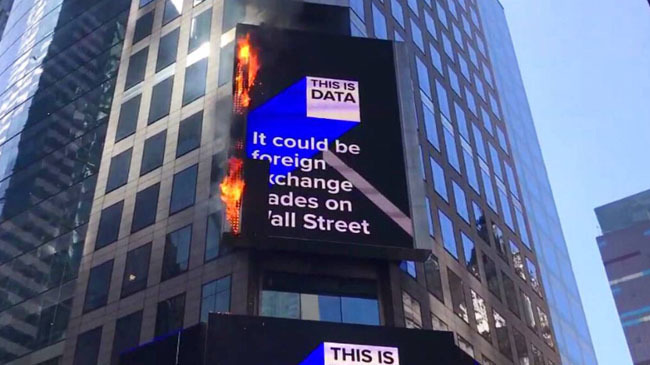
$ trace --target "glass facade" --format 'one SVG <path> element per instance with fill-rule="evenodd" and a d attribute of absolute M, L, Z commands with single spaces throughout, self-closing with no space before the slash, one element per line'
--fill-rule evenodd
<path fill-rule="evenodd" d="M 531 249 L 530 238 L 537 256 L 542 280 L 537 279 L 537 270 L 533 263 L 529 268 L 527 259 L 525 272 L 534 276 L 528 276 L 538 295 L 545 292 L 561 357 L 563 364 L 593 365 L 597 363 L 585 317 L 561 227 L 528 103 L 502 5 L 496 0 L 477 1 L 484 27 L 495 79 L 503 109 L 507 138 L 503 136 L 504 132 L 497 130 L 500 145 L 510 144 L 521 188 L 520 196 L 514 183 L 515 177 L 511 167 L 506 165 L 506 176 L 509 183 L 516 223 L 525 246 Z M 518 273 L 523 276 L 523 260 L 517 252 L 517 258 L 513 257 Z M 522 216 L 525 211 L 529 217 L 529 231 Z M 538 346 L 534 348 L 533 360 L 537 361 Z"/>

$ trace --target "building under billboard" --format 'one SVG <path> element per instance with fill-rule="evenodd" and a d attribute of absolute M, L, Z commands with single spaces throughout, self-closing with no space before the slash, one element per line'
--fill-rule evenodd
<path fill-rule="evenodd" d="M 319 361 L 344 350 L 360 359 L 404 359 L 402 363 L 421 363 L 426 356 L 448 363 L 444 356 L 459 356 L 457 363 L 469 361 L 458 349 L 482 364 L 561 364 L 538 269 L 534 241 L 528 234 L 526 208 L 517 195 L 518 181 L 476 1 L 337 0 L 328 5 L 288 0 L 126 0 L 123 14 L 105 0 L 83 3 L 94 10 L 75 7 L 75 0 L 63 0 L 66 11 L 47 13 L 61 18 L 60 39 L 51 55 L 60 55 L 68 49 L 66 23 L 78 18 L 81 24 L 118 24 L 115 36 L 90 37 L 89 44 L 116 44 L 102 60 L 112 67 L 108 84 L 97 86 L 100 96 L 102 133 L 69 133 L 83 139 L 44 157 L 33 153 L 37 132 L 1 148 L 17 153 L 25 174 L 7 178 L 15 194 L 3 201 L 2 239 L 10 243 L 2 257 L 3 289 L 0 311 L 0 362 L 11 364 L 112 364 L 159 349 L 193 348 L 207 360 L 222 355 L 226 344 L 235 353 L 253 357 L 250 345 L 287 347 L 288 361 Z M 31 200 L 36 192 L 46 198 L 66 184 L 47 185 L 48 179 L 17 179 L 42 170 L 44 176 L 65 176 L 64 172 L 49 173 L 47 157 L 73 156 L 57 165 L 64 171 L 75 165 L 76 189 L 44 202 Z M 50 99 L 51 109 L 66 101 L 70 112 L 55 121 L 79 121 L 84 128 L 93 125 L 76 112 L 88 104 L 71 91 Z M 243 336 L 242 327 L 266 324 L 277 329 L 255 338 Z M 45 82 L 57 84 L 59 62 L 55 61 Z M 8 114 L 10 125 L 19 129 L 22 114 Z M 35 122 L 48 117 L 48 108 L 33 111 Z M 21 216 L 25 201 L 38 207 Z M 18 61 L 8 62 L 14 75 L 21 69 Z M 92 57 L 82 75 L 94 74 Z M 56 95 L 45 87 L 36 95 Z M 246 338 L 234 344 L 229 335 Z M 284 335 L 275 326 L 290 328 Z M 66 80 L 66 87 L 82 81 Z M 80 55 L 86 44 L 80 37 Z"/>

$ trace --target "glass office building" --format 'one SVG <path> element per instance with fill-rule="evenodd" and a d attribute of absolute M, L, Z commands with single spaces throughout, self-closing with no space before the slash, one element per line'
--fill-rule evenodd
<path fill-rule="evenodd" d="M 509 133 L 508 137 L 513 150 L 514 161 L 519 173 L 521 186 L 520 197 L 527 208 L 530 225 L 530 236 L 534 242 L 548 303 L 551 311 L 559 349 L 563 364 L 597 364 L 596 359 L 570 260 L 545 167 L 534 124 L 521 77 L 503 8 L 498 0 L 486 0 L 479 2 L 497 85 L 504 112 L 504 117 Z"/>
<path fill-rule="evenodd" d="M 522 155 L 510 119 L 510 84 L 503 84 L 490 16 L 481 0 L 333 0 L 304 4 L 294 1 L 190 0 L 25 0 L 14 3 L 0 47 L 0 167 L 3 174 L 0 232 L 0 364 L 116 364 L 120 352 L 205 320 L 210 311 L 453 331 L 458 345 L 482 364 L 560 364 L 560 354 L 571 360 L 564 323 L 552 326 L 558 299 L 535 250 L 544 250 L 549 243 L 536 228 L 534 207 L 527 194 L 525 163 L 543 166 L 540 158 L 530 162 Z M 433 253 L 425 263 L 381 261 L 331 255 L 327 256 L 235 249 L 221 242 L 224 211 L 218 191 L 228 157 L 235 25 L 239 22 L 260 23 L 396 41 L 404 116 L 417 127 L 416 164 L 409 162 L 410 186 L 418 186 L 427 196 L 413 203 L 414 220 L 424 222 L 424 233 L 415 245 Z M 566 319 L 577 340 L 582 331 Z"/>

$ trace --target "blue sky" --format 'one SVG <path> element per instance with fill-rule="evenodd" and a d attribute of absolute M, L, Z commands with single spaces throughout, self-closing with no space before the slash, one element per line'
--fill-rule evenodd
<path fill-rule="evenodd" d="M 506 12 L 551 182 L 599 363 L 603 365 L 619 365 L 632 364 L 595 240 L 600 233 L 593 208 L 650 188 L 650 29 L 650 6 L 646 0 L 501 0 Z"/>

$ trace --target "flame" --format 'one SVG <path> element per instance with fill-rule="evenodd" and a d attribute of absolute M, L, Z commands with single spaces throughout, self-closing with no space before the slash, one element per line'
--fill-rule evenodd
<path fill-rule="evenodd" d="M 242 177 L 243 164 L 243 160 L 239 158 L 234 157 L 229 160 L 229 172 L 220 185 L 221 198 L 226 207 L 226 220 L 230 223 L 231 229 L 234 234 L 240 234 L 241 204 L 245 183 Z"/>
<path fill-rule="evenodd" d="M 254 84 L 260 67 L 259 61 L 257 53 L 251 44 L 249 33 L 245 37 L 241 37 L 237 42 L 237 62 L 235 80 L 235 85 L 234 107 L 236 113 L 241 114 L 250 104 L 250 90 Z"/>

